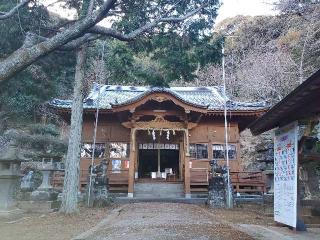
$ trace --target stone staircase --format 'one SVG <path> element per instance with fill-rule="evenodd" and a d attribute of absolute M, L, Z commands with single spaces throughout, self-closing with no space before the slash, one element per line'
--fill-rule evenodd
<path fill-rule="evenodd" d="M 161 198 L 164 199 L 168 199 L 183 198 L 184 196 L 184 188 L 183 183 L 169 183 L 161 182 L 149 183 L 151 182 L 142 183 L 136 182 L 134 188 L 134 197 L 137 198 L 146 198 L 153 199 L 151 198 L 157 199 Z"/>

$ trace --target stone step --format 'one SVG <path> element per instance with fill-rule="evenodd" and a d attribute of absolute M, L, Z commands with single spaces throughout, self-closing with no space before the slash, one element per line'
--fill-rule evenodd
<path fill-rule="evenodd" d="M 203 205 L 206 203 L 207 199 L 208 198 L 183 198 L 185 197 L 179 198 L 147 198 L 135 197 L 131 198 L 125 197 L 117 197 L 115 200 L 116 203 L 124 204 L 129 203 L 149 202 L 155 202 L 174 203 L 181 203 L 194 204 Z"/>
<path fill-rule="evenodd" d="M 142 183 L 138 183 L 136 184 L 135 185 L 135 191 L 143 192 L 152 191 L 163 191 L 170 192 L 183 191 L 184 189 L 183 185 L 181 184 L 156 184 Z"/>
<path fill-rule="evenodd" d="M 134 197 L 139 198 L 164 198 L 162 199 L 169 198 L 182 198 L 184 197 L 184 193 L 176 194 L 151 194 L 153 193 L 149 194 L 141 194 L 139 193 L 137 194 L 138 193 L 134 194 Z"/>
<path fill-rule="evenodd" d="M 302 216 L 302 220 L 303 219 L 305 224 L 320 224 L 320 216 Z"/>
<path fill-rule="evenodd" d="M 134 189 L 134 196 L 140 198 L 179 198 L 184 197 L 184 187 L 182 183 L 136 183 Z"/>

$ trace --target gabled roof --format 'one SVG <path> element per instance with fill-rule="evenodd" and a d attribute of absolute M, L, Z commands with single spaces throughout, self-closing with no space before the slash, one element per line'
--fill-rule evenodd
<path fill-rule="evenodd" d="M 120 86 L 112 85 L 101 85 L 95 84 L 87 98 L 84 101 L 84 109 L 93 109 L 97 107 L 97 103 L 99 98 L 99 109 L 110 109 L 110 110 L 123 105 L 128 105 L 137 101 L 153 93 L 163 93 L 171 95 L 181 102 L 199 108 L 206 109 L 209 111 L 223 111 L 223 106 L 224 100 L 222 88 L 217 86 L 213 87 L 173 87 L 169 88 L 149 87 Z M 247 111 L 264 110 L 268 107 L 265 102 L 259 102 L 249 103 L 233 101 L 227 98 L 227 107 L 229 111 Z M 50 102 L 50 106 L 63 109 L 71 109 L 72 100 L 63 100 L 55 99 Z"/>
<path fill-rule="evenodd" d="M 311 76 L 305 81 L 290 93 L 283 99 L 262 116 L 254 122 L 249 126 L 251 131 L 255 135 L 257 135 L 274 128 L 279 127 L 288 123 L 298 120 L 318 115 L 320 114 L 320 70 L 319 70 Z"/>

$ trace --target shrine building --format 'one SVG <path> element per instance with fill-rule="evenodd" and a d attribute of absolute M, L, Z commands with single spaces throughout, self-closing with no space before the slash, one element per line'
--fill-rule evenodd
<path fill-rule="evenodd" d="M 97 109 L 99 109 L 94 161 L 96 165 L 104 159 L 108 161 L 108 179 L 110 191 L 128 194 L 128 198 L 135 196 L 137 183 L 155 183 L 180 184 L 183 190 L 184 197 L 189 198 L 194 193 L 207 191 L 209 179 L 210 160 L 215 159 L 222 165 L 226 164 L 225 154 L 224 113 L 224 96 L 222 87 L 174 87 L 168 88 L 101 85 L 96 84 L 84 102 L 82 145 L 80 165 L 81 166 L 80 183 L 83 187 L 87 182 L 88 168 L 91 164 L 94 130 Z M 260 116 L 267 110 L 266 104 L 260 102 L 254 103 L 238 102 L 227 98 L 228 141 L 229 145 L 230 171 L 242 171 L 239 163 L 240 155 L 239 133 Z M 70 119 L 72 101 L 55 99 L 50 104 L 68 123 Z"/>

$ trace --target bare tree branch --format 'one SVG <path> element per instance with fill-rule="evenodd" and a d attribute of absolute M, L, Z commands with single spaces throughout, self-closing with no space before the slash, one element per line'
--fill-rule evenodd
<path fill-rule="evenodd" d="M 18 72 L 24 69 L 41 57 L 55 50 L 71 50 L 86 42 L 96 39 L 101 36 L 94 36 L 94 34 L 98 34 L 104 36 L 116 38 L 125 41 L 129 41 L 141 34 L 146 32 L 160 23 L 176 23 L 181 22 L 188 18 L 193 16 L 209 5 L 209 3 L 207 2 L 182 16 L 163 16 L 155 19 L 128 34 L 125 34 L 113 29 L 103 28 L 95 25 L 98 23 L 108 15 L 111 9 L 115 7 L 117 0 L 105 0 L 100 8 L 88 14 L 54 36 L 48 39 L 41 39 L 41 36 L 36 42 L 36 44 L 32 44 L 34 36 L 26 40 L 24 45 L 11 54 L 6 58 L 0 61 L 0 83 L 8 79 Z M 90 0 L 89 10 L 93 9 L 93 4 L 94 0 Z"/>
<path fill-rule="evenodd" d="M 0 83 L 8 79 L 16 73 L 22 70 L 34 62 L 41 57 L 55 50 L 71 41 L 72 41 L 84 35 L 87 29 L 89 29 L 99 22 L 108 14 L 109 10 L 113 7 L 116 0 L 106 0 L 100 9 L 90 15 L 88 15 L 71 26 L 69 28 L 49 39 L 48 40 L 29 47 L 23 46 L 14 52 L 9 56 L 1 61 L 0 62 Z"/>
<path fill-rule="evenodd" d="M 87 15 L 92 14 L 94 8 L 95 0 L 90 0 L 89 6 L 88 9 Z"/>
<path fill-rule="evenodd" d="M 78 38 L 68 43 L 57 48 L 58 51 L 71 51 L 76 49 L 82 45 L 82 44 L 87 43 L 91 41 L 93 41 L 99 38 L 100 36 L 96 34 L 87 33 L 81 37 Z M 42 42 L 50 40 L 48 39 L 50 38 L 43 37 L 31 32 L 27 32 L 26 37 L 24 44 L 24 47 L 27 48 Z"/>
<path fill-rule="evenodd" d="M 92 34 L 88 33 L 83 36 L 68 43 L 58 48 L 58 50 L 63 51 L 71 51 L 76 49 L 83 45 L 85 43 L 87 43 L 98 39 L 100 36 L 96 34 Z"/>
<path fill-rule="evenodd" d="M 19 8 L 23 7 L 32 0 L 23 0 L 9 11 L 7 12 L 0 12 L 0 20 L 8 19 L 8 18 L 12 17 L 15 13 L 16 12 L 17 12 Z"/>
<path fill-rule="evenodd" d="M 102 26 L 95 26 L 89 29 L 88 32 L 102 35 L 115 38 L 122 41 L 130 41 L 132 40 L 143 33 L 146 32 L 156 26 L 160 23 L 176 23 L 181 22 L 187 19 L 196 14 L 208 5 L 206 4 L 190 12 L 183 16 L 179 17 L 160 17 L 151 22 L 144 25 L 135 30 L 128 34 L 124 34 L 114 29 L 101 27 Z"/>

